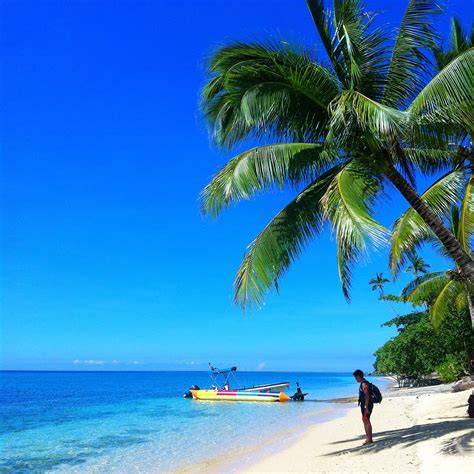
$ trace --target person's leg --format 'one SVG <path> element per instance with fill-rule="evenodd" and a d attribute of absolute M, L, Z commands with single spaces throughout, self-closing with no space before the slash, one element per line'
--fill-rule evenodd
<path fill-rule="evenodd" d="M 364 415 L 363 419 L 364 427 L 366 435 L 366 443 L 368 444 L 373 442 L 372 435 L 372 426 L 370 420 L 370 416 L 368 416 Z"/>

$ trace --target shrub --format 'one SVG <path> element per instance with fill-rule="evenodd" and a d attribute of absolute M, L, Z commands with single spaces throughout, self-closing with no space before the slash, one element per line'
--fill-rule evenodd
<path fill-rule="evenodd" d="M 450 383 L 456 381 L 465 371 L 465 365 L 462 354 L 450 354 L 446 356 L 444 361 L 436 367 L 436 371 L 440 377 L 443 383 Z"/>

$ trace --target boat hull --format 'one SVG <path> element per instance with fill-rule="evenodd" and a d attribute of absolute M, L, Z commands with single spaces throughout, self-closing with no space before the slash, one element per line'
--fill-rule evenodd
<path fill-rule="evenodd" d="M 191 393 L 194 399 L 200 400 L 219 401 L 237 401 L 260 402 L 285 402 L 291 399 L 284 392 L 262 392 L 248 391 L 226 390 L 190 390 Z"/>

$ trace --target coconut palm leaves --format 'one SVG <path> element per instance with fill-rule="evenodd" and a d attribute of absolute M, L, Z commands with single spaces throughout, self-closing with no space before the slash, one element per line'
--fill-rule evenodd
<path fill-rule="evenodd" d="M 438 328 L 442 320 L 453 310 L 462 311 L 468 309 L 467 291 L 472 292 L 472 285 L 467 289 L 466 285 L 469 285 L 463 279 L 458 271 L 446 271 L 438 272 L 428 273 L 418 277 L 403 289 L 402 296 L 405 301 L 409 301 L 416 305 L 427 305 L 429 309 L 429 313 L 434 326 Z"/>
<path fill-rule="evenodd" d="M 373 183 L 364 174 L 359 171 L 353 162 L 344 165 L 336 166 L 317 178 L 299 194 L 292 202 L 276 215 L 250 245 L 235 279 L 235 303 L 244 308 L 252 303 L 263 304 L 265 292 L 274 287 L 278 290 L 278 281 L 293 262 L 301 256 L 303 250 L 312 238 L 320 234 L 326 222 L 332 222 L 337 244 L 339 270 L 344 294 L 349 298 L 350 278 L 350 269 L 359 255 L 365 253 L 370 245 L 379 245 L 387 231 L 371 217 L 370 208 L 374 193 Z"/>
<path fill-rule="evenodd" d="M 433 78 L 413 101 L 408 110 L 414 122 L 436 128 L 443 126 L 445 130 L 464 130 L 471 131 L 474 121 L 474 113 L 472 109 L 474 97 L 474 48 L 469 48 L 454 59 Z"/>
<path fill-rule="evenodd" d="M 351 162 L 335 175 L 321 201 L 326 216 L 331 222 L 336 237 L 338 270 L 343 292 L 346 298 L 349 299 L 349 295 L 351 275 L 351 268 L 358 260 L 361 255 L 366 253 L 370 244 L 377 247 L 384 244 L 389 232 L 372 217 L 371 212 L 380 184 L 374 178 L 367 174 L 357 162 Z"/>
<path fill-rule="evenodd" d="M 268 188 L 277 187 L 281 188 L 289 182 L 296 185 L 313 179 L 328 166 L 329 156 L 327 152 L 323 153 L 324 149 L 323 145 L 318 143 L 292 143 L 288 144 L 279 144 L 257 147 L 245 152 L 230 160 L 227 164 L 213 179 L 209 185 L 204 188 L 202 195 L 202 200 L 204 212 L 216 217 L 223 208 L 234 202 L 250 198 L 255 194 Z"/>
<path fill-rule="evenodd" d="M 463 271 L 474 279 L 474 263 L 454 237 L 443 225 L 438 214 L 454 201 L 454 189 L 431 192 L 431 199 L 420 200 L 413 187 L 415 170 L 430 174 L 452 166 L 455 131 L 465 126 L 470 116 L 468 104 L 473 102 L 470 86 L 471 56 L 467 53 L 452 61 L 428 84 L 431 68 L 426 61 L 426 50 L 435 46 L 435 36 L 428 17 L 440 11 L 433 0 L 411 0 L 394 41 L 389 41 L 385 32 L 373 26 L 374 15 L 365 12 L 360 0 L 334 0 L 331 13 L 326 10 L 322 0 L 308 0 L 310 11 L 329 60 L 317 61 L 313 53 L 285 42 L 247 43 L 235 42 L 218 49 L 209 62 L 209 80 L 202 92 L 203 109 L 209 123 L 213 139 L 219 146 L 231 149 L 247 140 L 256 141 L 258 146 L 235 156 L 216 174 L 201 195 L 204 213 L 216 216 L 229 205 L 268 189 L 289 187 L 299 193 L 267 226 L 249 247 L 235 281 L 235 301 L 245 307 L 253 302 L 262 303 L 265 291 L 277 286 L 280 278 L 310 240 L 329 222 L 336 240 L 338 268 L 344 294 L 348 299 L 352 269 L 369 248 L 381 245 L 388 232 L 373 219 L 372 210 L 388 179 L 409 201 L 415 210 L 404 226 L 406 233 L 420 224 L 424 225 L 423 235 L 430 234 L 440 239 Z M 451 111 L 448 119 L 439 111 Z M 456 182 L 456 175 L 445 179 Z M 403 263 L 404 250 L 398 258 Z"/>
<path fill-rule="evenodd" d="M 384 43 L 387 38 L 382 29 L 371 29 L 374 16 L 364 11 L 362 2 L 357 0 L 334 0 L 332 11 L 326 11 L 323 0 L 308 0 L 307 3 L 320 37 L 338 80 L 345 89 L 356 89 L 363 93 L 367 92 L 373 95 L 376 90 L 378 98 L 383 88 Z"/>
<path fill-rule="evenodd" d="M 209 73 L 213 76 L 203 89 L 202 98 L 204 111 L 212 128 L 213 138 L 219 145 L 231 148 L 240 141 L 249 137 L 264 139 L 275 137 L 287 141 L 318 140 L 329 119 L 327 108 L 329 104 L 339 92 L 337 81 L 328 69 L 312 60 L 311 56 L 308 52 L 280 44 L 241 43 L 237 42 L 222 48 L 212 57 L 209 67 Z"/>
<path fill-rule="evenodd" d="M 389 261 L 393 276 L 396 276 L 402 266 L 415 254 L 416 250 L 426 241 L 435 241 L 436 237 L 430 228 L 413 208 L 409 208 L 395 223 L 391 238 L 391 249 Z M 466 181 L 465 171 L 461 170 L 456 170 L 448 173 L 440 178 L 421 195 L 421 199 L 429 205 L 441 219 L 449 215 L 451 208 L 460 201 Z"/>
<path fill-rule="evenodd" d="M 414 280 L 402 290 L 402 297 L 406 300 L 418 305 L 424 304 L 428 305 L 430 316 L 435 327 L 438 327 L 442 320 L 454 309 L 461 311 L 468 309 L 471 316 L 472 324 L 474 330 L 474 309 L 472 304 L 473 286 L 460 271 L 458 267 L 444 272 L 425 273 Z M 466 182 L 460 207 L 454 207 L 450 210 L 449 217 L 451 229 L 467 252 L 471 252 L 471 241 L 474 230 L 472 216 L 474 211 L 472 185 L 473 179 L 472 175 Z M 399 233 L 398 240 L 392 240 L 392 255 L 397 253 L 393 251 L 393 246 L 400 245 L 403 238 L 399 238 L 403 233 Z M 410 211 L 410 210 L 396 223 L 396 231 Z M 446 251 L 442 246 L 438 246 L 440 252 L 446 255 Z M 442 187 L 443 183 L 437 185 Z"/>
<path fill-rule="evenodd" d="M 459 241 L 465 250 L 468 251 L 472 248 L 471 241 L 474 229 L 474 178 L 472 175 L 467 182 L 463 198 L 459 212 L 459 216 L 455 225 L 453 222 L 454 230 Z"/>
<path fill-rule="evenodd" d="M 278 288 L 278 282 L 293 261 L 300 257 L 306 245 L 322 231 L 325 222 L 324 211 L 321 201 L 333 179 L 340 171 L 340 167 L 334 167 L 305 188 L 298 196 L 273 218 L 249 246 L 246 254 L 235 278 L 235 289 L 234 302 L 243 308 L 253 303 L 260 305 L 264 303 L 264 294 L 273 287 Z"/>
<path fill-rule="evenodd" d="M 403 107 L 409 104 L 425 85 L 425 77 L 431 73 L 431 63 L 425 52 L 429 48 L 435 47 L 436 35 L 432 25 L 432 16 L 441 13 L 440 7 L 434 2 L 427 0 L 416 0 L 408 3 L 396 39 L 392 52 L 385 84 L 383 102 L 393 107 Z"/>

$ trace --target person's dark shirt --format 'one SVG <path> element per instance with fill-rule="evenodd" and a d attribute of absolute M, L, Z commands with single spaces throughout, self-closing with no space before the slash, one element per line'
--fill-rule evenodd
<path fill-rule="evenodd" d="M 369 388 L 368 382 L 364 379 L 360 384 L 359 389 L 359 405 L 364 406 L 366 405 L 366 396 L 364 392 L 363 387 L 364 384 Z"/>

